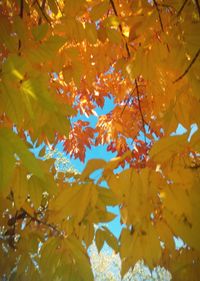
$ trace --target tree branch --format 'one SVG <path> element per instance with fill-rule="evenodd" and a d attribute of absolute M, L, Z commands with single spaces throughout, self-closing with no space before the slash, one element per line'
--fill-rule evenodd
<path fill-rule="evenodd" d="M 113 0 L 110 0 L 111 5 L 116 16 L 118 17 L 118 14 Z M 122 28 L 122 27 L 121 26 L 121 28 Z"/>
<path fill-rule="evenodd" d="M 139 109 L 142 121 L 143 130 L 145 143 L 148 143 L 146 142 L 146 138 L 145 123 L 147 122 L 145 122 L 142 110 L 141 105 L 139 94 L 139 90 L 137 82 L 137 79 L 135 79 L 136 90 L 138 102 Z"/>
<path fill-rule="evenodd" d="M 126 104 L 125 104 L 121 113 L 121 117 L 122 116 L 131 98 L 136 88 L 134 88 L 129 95 L 128 100 L 127 98 Z"/>
<path fill-rule="evenodd" d="M 62 15 L 63 15 L 63 14 L 59 1 L 55 0 L 56 5 L 57 3 L 58 8 L 60 11 Z"/>
<path fill-rule="evenodd" d="M 20 3 L 20 7 L 19 16 L 22 20 L 23 19 L 24 5 L 24 0 L 21 0 Z M 21 55 L 20 51 L 22 43 L 21 44 L 21 39 L 19 39 L 18 42 L 18 50 L 19 54 L 18 52 L 19 56 Z"/>
<path fill-rule="evenodd" d="M 28 213 L 26 210 L 22 209 L 22 210 L 26 216 L 30 218 L 32 220 L 30 221 L 38 222 L 36 223 L 41 224 L 49 228 L 50 228 L 59 234 L 62 232 L 59 230 L 54 226 L 35 217 Z"/>
<path fill-rule="evenodd" d="M 44 10 L 46 2 L 46 0 L 43 0 L 42 3 L 41 7 L 38 1 L 39 0 L 36 0 L 36 3 L 42 14 L 48 23 L 51 25 L 51 23 L 49 19 L 45 13 Z M 39 19 L 39 24 L 41 24 L 42 20 L 41 16 Z"/>
<path fill-rule="evenodd" d="M 196 4 L 199 15 L 200 18 L 200 5 L 198 0 L 195 0 L 195 4 Z"/>
<path fill-rule="evenodd" d="M 24 0 L 21 0 L 20 3 L 20 10 L 19 15 L 22 19 L 23 18 L 24 4 Z"/>
<path fill-rule="evenodd" d="M 195 4 L 196 4 L 199 15 L 200 18 L 200 8 L 199 1 L 197 0 L 195 0 Z"/>
<path fill-rule="evenodd" d="M 181 13 L 188 1 L 189 0 L 185 0 L 182 5 L 177 14 L 177 17 L 179 17 Z"/>
<path fill-rule="evenodd" d="M 156 8 L 158 15 L 161 28 L 161 29 L 164 34 L 164 28 L 161 16 L 158 4 L 156 0 L 153 0 L 153 2 Z M 167 48 L 168 52 L 170 52 L 170 49 L 168 43 L 165 43 Z"/>
<path fill-rule="evenodd" d="M 114 13 L 116 17 L 119 17 L 114 3 L 114 0 L 110 0 L 111 5 L 113 9 Z M 126 51 L 127 51 L 128 58 L 130 58 L 130 52 L 127 42 L 125 42 Z M 124 33 L 123 35 L 122 26 L 120 22 L 119 27 L 121 34 L 123 37 L 124 39 Z"/>
<path fill-rule="evenodd" d="M 186 69 L 177 79 L 172 82 L 175 83 L 179 81 L 188 73 L 192 66 L 194 64 L 198 57 L 200 53 L 200 47 L 199 49 L 192 60 L 191 61 L 190 63 Z"/>
<path fill-rule="evenodd" d="M 162 19 L 161 17 L 159 8 L 156 0 L 153 0 L 153 2 L 156 8 L 158 15 L 161 28 L 164 33 L 164 29 Z"/>

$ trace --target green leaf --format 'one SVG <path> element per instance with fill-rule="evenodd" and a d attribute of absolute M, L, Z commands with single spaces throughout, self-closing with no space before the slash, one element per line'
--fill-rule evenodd
<path fill-rule="evenodd" d="M 85 281 L 92 281 L 94 280 L 92 271 L 88 256 L 86 251 L 82 245 L 80 241 L 73 237 L 69 237 L 66 242 L 67 242 L 68 247 L 71 249 L 72 253 L 73 256 L 76 262 L 76 266 L 79 268 L 77 268 L 80 275 Z"/>
<path fill-rule="evenodd" d="M 28 184 L 27 173 L 24 168 L 20 165 L 18 165 L 15 170 L 15 171 L 11 184 L 13 190 L 15 207 L 19 210 L 21 208 L 25 201 L 27 197 L 28 193 Z"/>
<path fill-rule="evenodd" d="M 44 181 L 40 180 L 40 179 L 33 175 L 28 181 L 28 191 L 30 195 L 31 199 L 31 200 L 33 203 L 36 210 L 41 204 L 42 199 L 42 195 L 45 190 Z"/>
<path fill-rule="evenodd" d="M 66 39 L 60 36 L 55 35 L 51 37 L 39 46 L 39 47 L 32 50 L 27 53 L 27 59 L 29 59 L 34 63 L 39 63 L 49 61 L 50 61 L 55 58 L 54 57 L 60 48 L 65 44 L 66 40 Z"/>
<path fill-rule="evenodd" d="M 32 33 L 36 41 L 39 41 L 43 39 L 46 35 L 48 31 L 49 27 L 50 26 L 46 23 L 39 25 L 35 27 L 32 29 Z"/>
<path fill-rule="evenodd" d="M 0 191 L 4 189 L 6 187 L 10 180 L 12 176 L 14 169 L 15 164 L 15 160 L 13 156 L 13 152 L 11 147 L 7 145 L 7 141 L 4 138 L 0 137 Z"/>
<path fill-rule="evenodd" d="M 21 80 L 23 79 L 27 69 L 27 63 L 24 57 L 18 56 L 14 54 L 11 55 L 10 54 L 3 65 L 2 69 L 3 75 L 6 75 L 7 79 L 12 79 Z M 12 84 L 12 80 L 10 81 Z"/>
<path fill-rule="evenodd" d="M 3 139 L 6 144 L 3 149 L 9 149 L 7 150 L 12 151 L 14 158 L 14 153 L 18 154 L 17 155 L 23 163 L 23 164 L 28 170 L 29 171 L 40 178 L 44 180 L 44 175 L 40 165 L 41 160 L 37 160 L 33 155 L 28 149 L 28 148 L 20 138 L 19 136 L 9 129 L 7 128 L 1 128 L 0 131 L 0 139 Z"/>

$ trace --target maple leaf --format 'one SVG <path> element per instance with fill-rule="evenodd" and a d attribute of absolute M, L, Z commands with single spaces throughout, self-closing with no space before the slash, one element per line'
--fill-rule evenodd
<path fill-rule="evenodd" d="M 90 148 L 93 143 L 94 134 L 96 130 L 88 126 L 90 122 L 86 122 L 79 120 L 75 123 L 74 122 L 74 126 L 72 129 L 69 134 L 69 138 L 65 140 L 64 144 L 64 148 L 66 152 L 70 153 L 71 156 L 74 156 L 75 159 L 78 158 L 83 162 L 84 162 L 86 150 L 86 147 Z M 80 141 L 81 138 L 81 143 Z"/>

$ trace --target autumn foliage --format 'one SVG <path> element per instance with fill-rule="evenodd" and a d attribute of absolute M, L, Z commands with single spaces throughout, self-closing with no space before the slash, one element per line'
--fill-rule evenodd
<path fill-rule="evenodd" d="M 199 130 L 190 137 L 191 124 L 200 125 L 200 5 L 198 0 L 134 0 L 2 0 L 0 4 L 0 244 L 0 274 L 11 280 L 88 280 L 94 280 L 87 250 L 94 239 L 99 251 L 106 241 L 122 258 L 122 276 L 141 258 L 151 268 L 158 264 L 166 267 L 172 274 L 174 280 L 199 280 L 200 272 L 200 173 L 200 135 Z M 84 162 L 86 149 L 103 144 L 117 156 L 108 162 L 98 159 L 90 160 L 82 174 L 56 173 L 53 160 L 44 160 L 44 149 L 37 158 L 30 150 L 43 143 L 51 149 L 62 140 L 65 153 Z M 111 221 L 115 216 L 107 210 L 107 206 L 119 206 L 121 221 L 124 225 L 119 240 L 104 226 L 95 232 L 94 225 Z M 98 121 L 95 127 L 80 118 L 95 116 L 97 107 L 104 108 L 105 98 L 113 98 L 115 106 L 111 112 L 97 117 Z M 172 135 L 180 123 L 188 131 L 182 135 Z M 182 249 L 176 249 L 174 237 L 179 237 L 186 243 Z M 100 178 L 92 181 L 90 174 L 101 168 Z M 108 188 L 101 187 L 101 183 L 107 181 Z M 121 172 L 115 173 L 117 167 L 121 167 Z"/>

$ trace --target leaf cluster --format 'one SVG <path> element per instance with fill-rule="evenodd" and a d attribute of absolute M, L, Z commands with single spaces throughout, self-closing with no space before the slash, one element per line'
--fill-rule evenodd
<path fill-rule="evenodd" d="M 0 274 L 11 280 L 94 280 L 87 249 L 95 239 L 99 252 L 105 242 L 120 255 L 122 262 L 122 276 L 142 258 L 151 269 L 159 263 L 171 271 L 175 280 L 197 280 L 200 275 L 199 209 L 200 203 L 199 153 L 200 131 L 190 136 L 191 124 L 199 128 L 200 90 L 200 48 L 199 44 L 200 14 L 199 1 L 141 0 L 132 1 L 120 0 L 5 0 L 0 3 Z M 117 156 L 108 162 L 97 158 L 88 162 L 82 174 L 56 171 L 53 159 L 46 159 L 43 150 L 37 159 L 30 150 L 42 145 L 50 148 L 62 141 L 65 153 L 84 162 L 87 147 L 106 145 L 108 151 L 115 152 Z M 111 221 L 116 216 L 108 211 L 108 206 L 119 206 L 121 222 L 124 226 L 118 240 L 105 226 L 95 232 L 94 225 Z M 108 113 L 98 116 L 95 109 L 104 107 L 105 99 L 113 97 L 115 108 Z M 188 133 L 175 136 L 171 135 L 181 123 Z M 180 237 L 184 242 L 185 247 L 177 250 L 173 237 Z M 99 180 L 91 180 L 91 174 L 97 170 L 101 170 Z M 97 121 L 94 127 L 85 118 L 96 116 Z M 107 182 L 108 188 L 101 187 L 103 182 Z"/>

